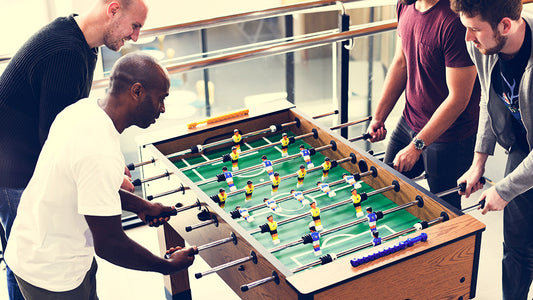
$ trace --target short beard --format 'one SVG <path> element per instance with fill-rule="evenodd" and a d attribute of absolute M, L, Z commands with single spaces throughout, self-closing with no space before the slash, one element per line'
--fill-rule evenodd
<path fill-rule="evenodd" d="M 487 49 L 480 50 L 481 53 L 485 55 L 493 55 L 498 53 L 502 50 L 506 43 L 507 39 L 507 37 L 502 35 L 498 33 L 495 33 L 494 37 L 496 41 L 496 46 L 491 48 Z"/>
<path fill-rule="evenodd" d="M 401 3 L 405 5 L 409 5 L 413 4 L 418 0 L 400 0 Z"/>

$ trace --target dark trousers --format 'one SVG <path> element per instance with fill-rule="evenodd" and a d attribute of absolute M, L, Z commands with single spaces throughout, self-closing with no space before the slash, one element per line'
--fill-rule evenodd
<path fill-rule="evenodd" d="M 413 178 L 421 174 L 424 170 L 428 176 L 427 180 L 431 192 L 438 193 L 457 186 L 457 179 L 469 169 L 473 159 L 475 140 L 475 134 L 470 137 L 462 141 L 456 142 L 434 142 L 425 149 L 412 170 L 403 173 L 406 177 Z M 386 163 L 392 163 L 397 153 L 411 143 L 417 132 L 413 131 L 402 116 L 395 129 L 391 134 L 390 141 L 386 150 L 384 161 Z M 441 198 L 460 210 L 461 208 L 461 196 L 457 193 L 453 193 Z"/>
<path fill-rule="evenodd" d="M 503 299 L 510 300 L 526 300 L 533 278 L 533 190 L 529 190 L 513 199 L 509 203 L 504 209 L 503 222 L 504 239 L 503 246 L 502 275 Z M 509 153 L 505 171 L 505 176 L 513 171 L 523 160 L 530 153 L 525 145 L 512 146 Z"/>

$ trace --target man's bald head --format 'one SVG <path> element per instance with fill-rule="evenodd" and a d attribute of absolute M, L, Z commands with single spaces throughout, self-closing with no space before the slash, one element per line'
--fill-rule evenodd
<path fill-rule="evenodd" d="M 147 91 L 159 87 L 169 85 L 169 77 L 166 70 L 156 59 L 149 55 L 139 52 L 133 52 L 121 57 L 114 65 L 112 69 L 110 79 L 109 94 L 115 96 L 128 91 L 133 84 L 140 83 Z"/>

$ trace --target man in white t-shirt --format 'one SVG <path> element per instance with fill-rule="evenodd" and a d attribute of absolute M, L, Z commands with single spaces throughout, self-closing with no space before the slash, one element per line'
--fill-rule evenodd
<path fill-rule="evenodd" d="M 83 99 L 69 106 L 56 117 L 38 160 L 34 173 L 21 198 L 17 217 L 12 228 L 9 244 L 6 250 L 5 258 L 15 275 L 25 299 L 97 299 L 95 280 L 96 266 L 94 254 L 113 263 L 127 268 L 171 274 L 188 267 L 194 260 L 194 247 L 174 252 L 169 259 L 160 258 L 127 237 L 122 228 L 121 217 L 122 209 L 137 213 L 144 222 L 147 215 L 157 216 L 173 208 L 150 202 L 120 188 L 122 182 L 125 162 L 120 147 L 119 134 L 132 125 L 147 129 L 164 110 L 164 100 L 168 94 L 170 82 L 167 71 L 150 56 L 138 53 L 131 53 L 118 60 L 112 70 L 108 92 L 103 99 Z M 160 218 L 150 225 L 158 225 L 167 219 Z"/>

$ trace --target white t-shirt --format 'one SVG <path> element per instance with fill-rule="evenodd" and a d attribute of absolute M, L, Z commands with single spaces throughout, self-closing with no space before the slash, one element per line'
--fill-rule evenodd
<path fill-rule="evenodd" d="M 33 175 L 21 198 L 17 216 L 13 226 L 5 256 L 6 261 L 15 274 L 33 285 L 52 291 L 58 292 L 71 290 L 79 286 L 90 267 L 94 256 L 93 236 L 83 215 L 102 216 L 113 216 L 121 214 L 121 204 L 118 191 L 122 183 L 125 163 L 120 148 L 119 134 L 108 115 L 98 106 L 96 99 L 82 99 L 63 110 L 56 118 L 51 127 L 48 138 L 41 152 Z"/>

